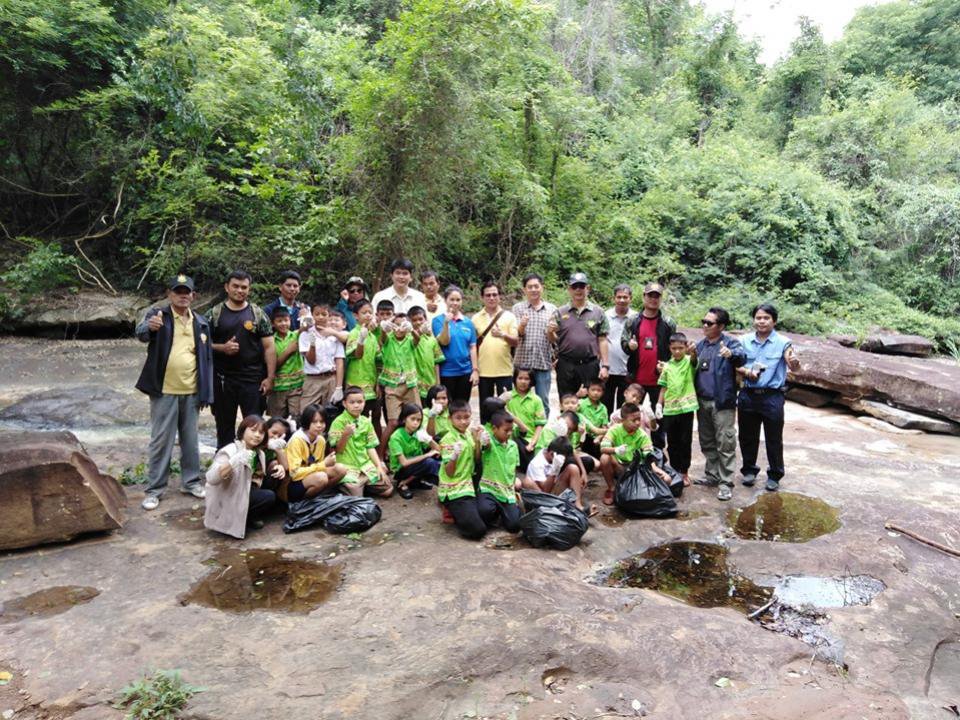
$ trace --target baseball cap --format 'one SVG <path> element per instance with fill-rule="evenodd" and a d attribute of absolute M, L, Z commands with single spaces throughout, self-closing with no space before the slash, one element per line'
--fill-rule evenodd
<path fill-rule="evenodd" d="M 569 276 L 568 285 L 571 286 L 578 284 L 589 284 L 588 278 L 586 274 L 582 272 L 575 272 Z"/>
<path fill-rule="evenodd" d="M 362 278 L 358 276 L 350 276 L 344 284 L 343 288 L 347 288 L 354 285 L 358 285 L 362 288 L 366 288 L 366 284 Z"/>
<path fill-rule="evenodd" d="M 654 293 L 652 292 L 658 293 L 662 295 L 664 292 L 664 288 L 660 283 L 654 282 L 649 282 L 644 287 L 643 294 Z"/>
<path fill-rule="evenodd" d="M 178 274 L 172 278 L 168 286 L 170 290 L 174 290 L 180 287 L 184 287 L 192 292 L 195 290 L 193 279 L 183 274 Z"/>

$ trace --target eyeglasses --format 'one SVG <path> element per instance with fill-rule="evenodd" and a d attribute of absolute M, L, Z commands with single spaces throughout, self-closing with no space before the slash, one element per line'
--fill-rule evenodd
<path fill-rule="evenodd" d="M 710 327 L 714 326 L 718 324 L 717 322 L 704 319 L 702 321 L 701 319 L 701 324 L 706 327 Z"/>

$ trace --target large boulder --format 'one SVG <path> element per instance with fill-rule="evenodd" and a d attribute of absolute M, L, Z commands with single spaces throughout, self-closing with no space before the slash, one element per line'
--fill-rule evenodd
<path fill-rule="evenodd" d="M 931 417 L 890 406 L 886 404 L 866 399 L 854 400 L 840 399 L 841 404 L 846 405 L 856 412 L 861 412 L 902 429 L 945 434 L 960 435 L 960 425 L 949 421 Z"/>
<path fill-rule="evenodd" d="M 28 394 L 9 406 L 0 411 L 0 420 L 40 429 L 93 428 L 120 425 L 128 425 L 148 422 L 148 404 L 144 396 L 135 391 L 123 392 L 105 385 L 79 385 Z"/>
<path fill-rule="evenodd" d="M 828 340 L 788 333 L 795 345 L 802 365 L 799 371 L 789 373 L 788 378 L 791 383 L 816 387 L 835 392 L 846 398 L 875 400 L 921 414 L 960 422 L 960 365 L 940 362 L 930 359 L 870 354 L 846 348 Z"/>
<path fill-rule="evenodd" d="M 860 343 L 859 349 L 863 351 L 882 354 L 903 355 L 919 357 L 928 357 L 933 354 L 935 348 L 932 341 L 922 336 L 897 334 L 874 334 L 867 337 Z"/>
<path fill-rule="evenodd" d="M 51 336 L 55 337 L 114 334 L 126 334 L 132 331 L 142 309 L 149 304 L 149 299 L 133 294 L 110 295 L 102 292 L 84 289 L 77 292 L 45 297 L 41 299 L 34 299 L 20 309 L 19 317 L 11 322 L 14 333 Z"/>
<path fill-rule="evenodd" d="M 67 541 L 85 533 L 112 530 L 121 528 L 126 500 L 124 492 L 117 480 L 100 472 L 74 435 L 68 432 L 18 432 L 0 434 L 0 504 L 3 520 L 0 524 L 0 550 L 23 548 L 46 543 Z"/>

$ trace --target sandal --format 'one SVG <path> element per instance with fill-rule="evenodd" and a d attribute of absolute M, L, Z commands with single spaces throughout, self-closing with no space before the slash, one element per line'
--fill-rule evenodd
<path fill-rule="evenodd" d="M 605 491 L 603 498 L 603 504 L 611 507 L 614 503 L 614 491 L 610 489 Z"/>
<path fill-rule="evenodd" d="M 396 489 L 401 498 L 409 500 L 413 498 L 414 494 L 413 490 L 408 486 L 401 485 Z"/>

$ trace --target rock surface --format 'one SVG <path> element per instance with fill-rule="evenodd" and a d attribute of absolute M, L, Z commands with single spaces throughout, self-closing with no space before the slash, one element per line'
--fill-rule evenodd
<path fill-rule="evenodd" d="M 788 375 L 790 382 L 829 390 L 848 398 L 877 400 L 919 413 L 943 418 L 960 423 L 960 365 L 939 362 L 931 359 L 900 357 L 869 354 L 839 346 L 829 341 L 802 335 L 790 334 L 802 363 L 801 369 Z"/>
<path fill-rule="evenodd" d="M 24 307 L 22 317 L 13 323 L 13 331 L 17 333 L 40 334 L 62 337 L 105 332 L 127 333 L 132 331 L 140 310 L 150 304 L 149 299 L 138 295 L 122 294 L 114 296 L 85 289 L 75 293 L 49 297 Z"/>
<path fill-rule="evenodd" d="M 927 357 L 933 354 L 935 348 L 933 342 L 923 336 L 896 334 L 874 334 L 866 337 L 860 344 L 859 349 L 863 351 L 875 353 L 921 357 Z"/>
<path fill-rule="evenodd" d="M 910 412 L 881 403 L 869 400 L 859 400 L 845 401 L 841 400 L 841 403 L 846 405 L 856 412 L 862 412 L 903 429 L 955 435 L 960 435 L 960 425 L 952 422 Z"/>
<path fill-rule="evenodd" d="M 837 397 L 836 393 L 816 389 L 807 387 L 795 387 L 788 388 L 786 395 L 786 399 L 799 403 L 808 407 L 823 407 L 835 401 Z"/>
<path fill-rule="evenodd" d="M 50 433 L 0 434 L 0 506 L 3 510 L 3 521 L 0 525 L 0 550 L 29 547 L 45 543 L 66 541 L 84 533 L 117 529 L 121 527 L 126 498 L 120 485 L 114 478 L 100 473 L 96 465 L 73 435 L 66 432 Z"/>
<path fill-rule="evenodd" d="M 149 406 L 146 396 L 131 390 L 124 392 L 105 385 L 81 385 L 56 388 L 23 396 L 16 402 L 0 411 L 0 421 L 19 423 L 40 429 L 91 428 L 135 424 L 142 421 L 144 408 Z"/>

